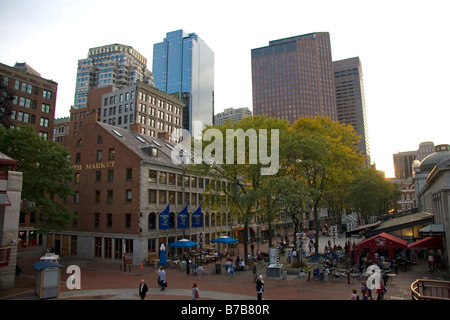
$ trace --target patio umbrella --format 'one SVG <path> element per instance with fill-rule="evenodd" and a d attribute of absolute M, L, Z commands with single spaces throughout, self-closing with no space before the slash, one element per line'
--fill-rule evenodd
<path fill-rule="evenodd" d="M 170 244 L 168 245 L 169 247 L 180 248 L 188 248 L 199 245 L 195 242 L 191 241 L 187 239 L 182 239 L 178 241 Z"/>
<path fill-rule="evenodd" d="M 162 266 L 166 266 L 167 264 L 167 257 L 164 244 L 162 243 L 160 247 L 160 260 L 159 265 Z"/>
<path fill-rule="evenodd" d="M 238 240 L 237 239 L 231 238 L 227 236 L 222 236 L 220 237 L 212 240 L 209 242 L 226 243 L 226 244 L 231 243 L 238 242 Z"/>

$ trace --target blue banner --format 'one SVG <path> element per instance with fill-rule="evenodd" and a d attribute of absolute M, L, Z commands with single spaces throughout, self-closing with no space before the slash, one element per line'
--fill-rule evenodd
<path fill-rule="evenodd" d="M 192 227 L 202 227 L 202 221 L 201 204 L 192 214 Z"/>
<path fill-rule="evenodd" d="M 182 229 L 188 228 L 188 206 L 186 205 L 178 214 L 178 223 L 177 223 L 178 228 L 184 228 Z"/>
<path fill-rule="evenodd" d="M 159 229 L 169 229 L 170 227 L 170 218 L 169 207 L 169 203 L 166 208 L 160 213 L 159 222 Z"/>

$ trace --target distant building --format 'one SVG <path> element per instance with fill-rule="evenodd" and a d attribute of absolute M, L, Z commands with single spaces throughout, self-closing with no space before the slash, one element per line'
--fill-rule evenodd
<path fill-rule="evenodd" d="M 127 129 L 132 128 L 144 136 L 157 137 L 165 133 L 167 134 L 166 139 L 173 142 L 178 142 L 181 135 L 182 123 L 182 116 L 184 105 L 182 101 L 169 94 L 147 84 L 138 81 L 136 85 L 108 93 L 102 95 L 102 108 L 99 121 Z"/>
<path fill-rule="evenodd" d="M 58 118 L 54 120 L 54 125 L 53 140 L 60 143 L 64 145 L 65 140 L 69 132 L 70 117 L 64 117 L 62 118 Z"/>
<path fill-rule="evenodd" d="M 362 68 L 360 59 L 357 57 L 346 59 L 333 62 L 335 87 L 336 91 L 337 116 L 339 122 L 353 126 L 357 134 L 361 137 L 358 147 L 359 152 L 365 156 L 367 165 L 370 165 L 370 149 L 366 109 Z"/>
<path fill-rule="evenodd" d="M 214 110 L 214 53 L 207 45 L 204 40 L 194 33 L 187 34 L 184 30 L 179 30 L 168 32 L 163 42 L 154 44 L 153 55 L 153 70 L 155 86 L 159 89 L 170 94 L 173 94 L 184 102 L 185 106 L 183 110 L 183 128 L 193 134 L 195 121 L 201 122 L 204 126 L 213 124 Z M 203 128 L 196 128 L 195 130 L 200 130 Z"/>
<path fill-rule="evenodd" d="M 252 75 L 253 103 L 253 115 L 260 115 L 264 114 L 270 117 L 275 117 L 288 120 L 291 124 L 301 117 L 327 116 L 336 121 L 337 117 L 333 67 L 331 51 L 330 36 L 328 32 L 317 32 L 278 40 L 270 41 L 268 46 L 251 50 Z"/>
<path fill-rule="evenodd" d="M 32 126 L 37 134 L 47 140 L 53 139 L 54 118 L 55 112 L 57 90 L 58 84 L 54 81 L 42 78 L 39 73 L 25 63 L 18 63 L 13 67 L 8 66 L 0 63 L 0 89 L 2 93 L 2 104 L 1 125 L 8 127 L 15 128 L 21 126 Z"/>
<path fill-rule="evenodd" d="M 233 122 L 237 122 L 245 117 L 252 116 L 252 112 L 246 107 L 242 108 L 237 108 L 239 109 L 229 108 L 225 109 L 223 112 L 219 113 L 214 116 L 214 125 L 222 125 L 228 120 L 232 120 Z"/>
<path fill-rule="evenodd" d="M 147 67 L 147 59 L 131 46 L 116 43 L 114 44 L 91 48 L 89 49 L 87 58 L 78 60 L 78 64 L 74 103 L 73 108 L 78 109 L 87 107 L 88 98 L 90 90 L 110 86 L 118 89 L 137 84 L 137 80 L 153 85 L 153 76 L 151 72 Z"/>
<path fill-rule="evenodd" d="M 419 144 L 419 149 L 417 150 L 400 152 L 393 155 L 394 171 L 396 178 L 401 178 L 405 179 L 413 176 L 412 165 L 415 160 L 421 161 L 422 160 L 429 155 L 434 152 L 434 142 L 423 142 Z"/>

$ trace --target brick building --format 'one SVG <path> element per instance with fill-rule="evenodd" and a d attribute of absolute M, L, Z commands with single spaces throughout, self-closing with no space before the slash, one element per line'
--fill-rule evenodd
<path fill-rule="evenodd" d="M 0 87 L 3 92 L 8 92 L 12 95 L 12 99 L 7 102 L 2 102 L 2 125 L 13 128 L 20 126 L 33 126 L 36 133 L 48 140 L 53 139 L 54 119 L 56 102 L 57 88 L 58 84 L 54 81 L 42 78 L 40 74 L 25 63 L 17 63 L 12 67 L 0 63 Z M 5 108 L 8 109 L 5 113 Z"/>
<path fill-rule="evenodd" d="M 189 203 L 188 212 L 192 213 L 200 204 L 203 192 L 209 180 L 204 178 L 188 175 L 183 166 L 173 164 L 170 156 L 174 145 L 161 138 L 156 138 L 142 135 L 134 131 L 95 121 L 86 121 L 75 137 L 69 140 L 67 145 L 73 160 L 74 175 L 73 188 L 75 192 L 74 196 L 64 202 L 67 208 L 75 212 L 77 218 L 70 227 L 63 231 L 50 233 L 46 237 L 45 243 L 47 247 L 54 247 L 56 254 L 76 256 L 80 258 L 108 261 L 120 261 L 123 252 L 127 252 L 128 258 L 138 265 L 150 256 L 158 256 L 161 243 L 169 244 L 183 237 L 196 241 L 199 234 L 203 233 L 206 242 L 219 235 L 231 233 L 231 218 L 222 212 L 202 212 L 202 226 L 194 228 L 191 223 L 187 228 L 181 228 L 177 220 L 177 214 Z M 170 228 L 161 230 L 159 224 L 160 213 L 168 206 L 170 210 L 169 218 Z M 95 117 L 94 113 L 87 117 Z"/>

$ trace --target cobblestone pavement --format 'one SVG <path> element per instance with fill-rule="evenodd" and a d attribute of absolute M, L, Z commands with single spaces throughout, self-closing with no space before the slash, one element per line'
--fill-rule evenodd
<path fill-rule="evenodd" d="M 103 262 L 96 262 L 61 258 L 62 265 L 60 293 L 56 300 L 138 300 L 138 286 L 141 279 L 145 280 L 149 288 L 146 300 L 191 300 L 191 289 L 194 282 L 198 285 L 201 300 L 256 300 L 256 294 L 252 271 L 246 271 L 236 272 L 235 276 L 230 276 L 221 268 L 221 274 L 215 274 L 215 264 L 211 263 L 205 266 L 204 274 L 196 275 L 188 274 L 178 269 L 166 268 L 168 289 L 161 292 L 157 285 L 156 271 L 152 265 L 135 266 L 125 272 L 120 268 L 120 264 Z M 267 263 L 263 263 L 258 266 L 258 273 L 263 275 L 265 283 L 264 299 L 269 300 L 347 300 L 355 288 L 359 292 L 359 282 L 355 281 L 349 284 L 346 279 L 338 281 L 316 281 L 313 276 L 300 277 L 296 274 L 288 274 L 285 279 L 266 277 L 266 269 Z M 24 272 L 15 280 L 15 288 L 0 291 L 0 300 L 34 300 L 38 299 L 35 293 L 36 279 L 36 270 L 32 267 L 33 263 L 38 261 L 42 248 L 32 249 L 19 252 L 19 259 L 18 264 Z M 410 287 L 412 282 L 419 278 L 437 279 L 437 275 L 429 272 L 425 261 L 419 260 L 418 264 L 413 265 L 412 270 L 405 271 L 400 269 L 392 284 L 387 284 L 386 300 L 411 300 L 411 295 Z M 78 265 L 81 270 L 81 290 L 69 290 L 65 283 L 69 275 L 65 271 L 68 265 Z M 268 252 L 267 243 L 258 245 L 261 252 Z M 337 244 L 343 244 L 346 239 L 336 239 Z M 320 241 L 324 244 L 330 238 L 322 237 Z M 237 251 L 243 255 L 242 244 Z M 286 263 L 285 257 L 279 262 Z"/>

